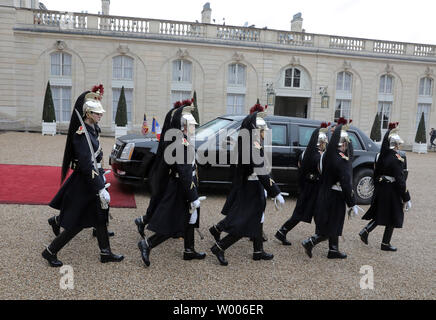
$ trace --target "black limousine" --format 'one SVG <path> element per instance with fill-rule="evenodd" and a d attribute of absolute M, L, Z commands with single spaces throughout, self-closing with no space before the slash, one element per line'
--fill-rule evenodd
<path fill-rule="evenodd" d="M 265 120 L 272 131 L 272 176 L 283 191 L 297 191 L 297 161 L 300 154 L 306 148 L 313 130 L 320 126 L 321 121 L 299 118 L 279 116 L 267 116 Z M 115 176 L 121 183 L 147 183 L 149 171 L 153 162 L 158 143 L 157 139 L 152 135 L 144 136 L 130 134 L 118 138 L 111 153 L 109 161 Z M 358 204 L 369 204 L 374 190 L 373 181 L 373 170 L 375 158 L 380 147 L 358 128 L 351 126 L 348 132 L 354 148 L 353 171 L 353 185 Z M 244 117 L 243 115 L 225 115 L 212 120 L 201 126 L 196 130 L 195 143 L 197 149 L 207 141 L 216 141 L 215 145 L 217 157 L 221 153 L 229 153 L 233 146 L 238 134 L 238 130 Z M 200 187 L 208 185 L 222 185 L 229 186 L 231 183 L 230 164 L 211 164 L 207 163 L 199 166 Z M 228 135 L 223 139 L 210 139 L 214 136 L 222 135 L 224 131 Z"/>

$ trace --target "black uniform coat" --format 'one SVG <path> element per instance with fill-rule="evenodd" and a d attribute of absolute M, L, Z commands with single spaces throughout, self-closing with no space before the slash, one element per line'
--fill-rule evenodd
<path fill-rule="evenodd" d="M 389 226 L 396 228 L 401 228 L 404 220 L 403 203 L 410 200 L 410 196 L 406 186 L 406 181 L 404 173 L 405 160 L 394 150 L 390 150 L 376 163 L 374 175 L 375 184 L 375 188 L 371 206 L 362 219 L 369 220 L 375 220 L 377 225 Z M 390 182 L 382 178 L 382 176 L 389 176 L 395 178 L 395 182 Z"/>
<path fill-rule="evenodd" d="M 67 230 L 73 228 L 80 227 L 85 228 L 90 227 L 94 227 L 103 220 L 107 222 L 108 210 L 102 210 L 98 193 L 105 185 L 103 178 L 103 170 L 95 171 L 89 146 L 84 132 L 80 126 L 72 138 L 74 161 L 74 171 L 62 186 L 48 206 L 60 210 L 60 226 Z M 94 153 L 99 149 L 100 145 L 99 140 L 99 128 L 85 124 L 89 134 Z M 101 162 L 104 154 L 101 152 L 96 158 L 97 162 Z"/>
<path fill-rule="evenodd" d="M 236 236 L 245 237 L 262 237 L 262 228 L 261 219 L 266 207 L 266 198 L 264 190 L 266 190 L 269 196 L 275 197 L 280 193 L 280 189 L 271 178 L 269 174 L 257 174 L 258 180 L 248 180 L 248 177 L 256 170 L 254 169 L 263 167 L 263 163 L 255 165 L 252 160 L 250 164 L 242 165 L 238 164 L 233 183 L 234 187 L 231 192 L 229 203 L 230 208 L 227 210 L 227 215 L 223 222 L 223 231 Z M 248 128 L 256 119 L 256 113 L 253 113 L 244 120 L 241 128 Z M 258 159 L 263 159 L 263 148 L 258 144 L 252 142 L 251 149 L 258 153 Z M 239 163 L 241 163 L 242 151 L 241 140 L 238 139 L 238 151 Z"/>
<path fill-rule="evenodd" d="M 337 149 L 340 133 L 342 127 L 340 124 L 335 130 L 326 152 L 323 157 L 323 169 L 318 197 L 317 206 L 314 217 L 318 233 L 323 236 L 334 237 L 342 235 L 345 216 L 345 205 L 351 207 L 355 205 L 355 200 L 352 188 L 352 175 L 351 168 L 348 157 Z M 343 191 L 332 190 L 332 186 L 339 183 Z"/>
<path fill-rule="evenodd" d="M 174 237 L 183 237 L 191 216 L 190 211 L 190 204 L 198 198 L 198 178 L 196 174 L 196 166 L 189 163 L 176 163 L 170 166 L 169 179 L 164 192 L 154 210 L 157 214 L 153 214 L 147 227 L 150 230 L 162 235 Z M 198 215 L 196 224 L 193 226 L 198 228 L 200 217 L 200 211 L 198 207 L 197 211 Z M 184 151 L 188 153 L 188 148 L 192 148 L 185 140 Z"/>
<path fill-rule="evenodd" d="M 302 159 L 300 160 L 299 175 L 299 185 L 300 193 L 297 200 L 296 206 L 291 219 L 308 223 L 311 223 L 317 203 L 317 199 L 319 187 L 319 181 L 320 177 L 319 168 L 319 163 L 321 155 L 317 147 L 319 128 L 313 132 L 313 133 L 310 141 L 305 151 L 302 155 Z"/>

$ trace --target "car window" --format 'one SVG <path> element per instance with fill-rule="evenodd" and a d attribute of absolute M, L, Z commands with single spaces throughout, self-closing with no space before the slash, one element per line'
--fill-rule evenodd
<path fill-rule="evenodd" d="M 272 145 L 281 146 L 287 145 L 287 125 L 285 124 L 274 124 L 270 123 L 269 126 L 271 128 L 272 132 Z"/>
<path fill-rule="evenodd" d="M 355 150 L 363 150 L 362 144 L 361 143 L 355 132 L 348 131 L 348 135 L 349 135 L 351 141 L 352 141 L 354 151 Z"/>
<path fill-rule="evenodd" d="M 299 146 L 306 147 L 307 147 L 308 144 L 310 140 L 311 136 L 313 132 L 316 128 L 315 127 L 311 127 L 299 126 Z"/>
<path fill-rule="evenodd" d="M 216 119 L 210 121 L 196 129 L 195 134 L 195 139 L 198 140 L 205 140 L 210 136 L 215 134 L 220 130 L 224 128 L 233 122 L 232 120 L 220 118 L 216 118 Z"/>

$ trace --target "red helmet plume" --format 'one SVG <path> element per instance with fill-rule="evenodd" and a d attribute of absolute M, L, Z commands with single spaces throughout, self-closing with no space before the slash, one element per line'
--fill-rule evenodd
<path fill-rule="evenodd" d="M 251 114 L 255 112 L 262 112 L 266 109 L 264 107 L 259 104 L 255 104 L 252 108 L 251 106 L 250 113 Z"/>
<path fill-rule="evenodd" d="M 392 122 L 394 123 L 389 123 L 389 127 L 387 128 L 391 129 L 395 129 L 399 124 L 399 122 Z"/>

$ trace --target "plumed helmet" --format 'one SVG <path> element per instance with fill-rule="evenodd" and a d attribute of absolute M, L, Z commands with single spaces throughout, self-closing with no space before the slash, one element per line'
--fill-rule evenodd
<path fill-rule="evenodd" d="M 265 120 L 263 119 L 267 116 L 267 112 L 265 110 L 267 109 L 267 105 L 264 107 L 259 104 L 255 104 L 254 106 L 250 108 L 250 114 L 257 112 L 256 115 L 256 128 L 259 129 L 263 130 L 267 130 L 269 129 Z"/>
<path fill-rule="evenodd" d="M 328 143 L 328 139 L 327 135 L 328 127 L 329 127 L 331 123 L 322 122 L 319 129 L 317 146 L 318 146 L 319 148 L 320 144 L 324 144 Z"/>
<path fill-rule="evenodd" d="M 89 112 L 100 113 L 100 114 L 105 112 L 101 103 L 101 101 L 104 91 L 103 85 L 101 84 L 98 86 L 94 86 L 91 92 L 87 93 L 85 97 L 85 101 L 83 107 L 83 116 L 87 113 Z"/>
<path fill-rule="evenodd" d="M 399 127 L 398 129 L 399 122 L 394 122 L 396 123 L 389 123 L 389 130 L 390 130 L 388 138 L 389 140 L 389 148 L 391 149 L 395 149 L 393 148 L 398 147 L 404 143 L 404 142 L 401 138 L 398 133 L 399 131 Z"/>
<path fill-rule="evenodd" d="M 337 121 L 337 125 L 342 125 L 338 146 L 342 146 L 344 143 L 345 142 L 349 143 L 350 141 L 349 135 L 348 135 L 347 131 L 349 128 L 349 126 L 352 121 L 352 119 L 350 119 L 348 120 L 343 117 L 340 117 Z"/>

